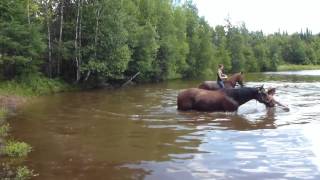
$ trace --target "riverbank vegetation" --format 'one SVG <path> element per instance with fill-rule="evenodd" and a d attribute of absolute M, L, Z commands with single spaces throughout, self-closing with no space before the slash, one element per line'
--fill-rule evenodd
<path fill-rule="evenodd" d="M 31 150 L 32 150 L 31 146 L 23 142 L 14 141 L 12 140 L 8 140 L 10 141 L 6 142 L 5 147 L 0 150 L 1 154 L 12 157 L 26 157 Z"/>
<path fill-rule="evenodd" d="M 60 79 L 51 79 L 44 76 L 40 74 L 32 74 L 30 75 L 21 77 L 6 81 L 0 82 L 0 94 L 3 96 L 15 96 L 23 98 L 42 95 L 44 94 L 48 94 L 65 91 L 69 91 L 77 87 L 67 84 L 66 82 Z"/>
<path fill-rule="evenodd" d="M 7 164 L 2 164 L 4 163 L 0 164 L 0 178 L 3 180 L 27 180 L 32 178 L 33 177 L 39 175 L 35 173 L 34 172 L 34 171 L 29 169 L 28 167 L 24 166 L 19 166 L 15 168 L 13 168 Z"/>
<path fill-rule="evenodd" d="M 32 149 L 32 147 L 26 143 L 13 140 L 10 136 L 9 134 L 10 128 L 10 124 L 5 121 L 5 117 L 8 111 L 4 108 L 3 107 L 0 111 L 0 179 L 8 179 L 24 180 L 31 179 L 31 177 L 36 176 L 36 174 L 26 166 L 21 166 L 21 160 L 23 160 L 28 154 Z M 10 157 L 10 159 L 7 158 Z"/>
<path fill-rule="evenodd" d="M 34 74 L 51 79 L 60 79 L 72 84 L 86 84 L 95 85 L 101 83 L 121 83 L 138 72 L 141 74 L 134 80 L 146 82 L 180 78 L 193 78 L 209 76 L 214 76 L 217 64 L 224 63 L 228 72 L 246 71 L 244 72 L 275 71 L 280 64 L 296 64 L 311 65 L 320 64 L 320 35 L 314 35 L 308 30 L 290 35 L 285 32 L 277 32 L 266 36 L 263 32 L 250 32 L 244 24 L 235 26 L 227 19 L 225 25 L 211 27 L 203 17 L 199 17 L 196 6 L 190 0 L 182 4 L 178 1 L 164 0 L 122 0 L 118 1 L 108 0 L 98 0 L 94 1 L 80 0 L 67 1 L 63 0 L 1 0 L 0 5 L 0 77 L 3 81 L 20 79 Z"/>
<path fill-rule="evenodd" d="M 278 66 L 277 70 L 280 71 L 291 71 L 306 70 L 318 70 L 320 69 L 320 65 L 308 64 L 310 65 L 304 65 L 288 64 L 284 64 L 279 66 Z"/>
<path fill-rule="evenodd" d="M 5 118 L 8 112 L 7 108 L 1 107 L 0 112 L 0 179 L 15 179 L 24 180 L 29 179 L 36 174 L 25 166 L 20 166 L 21 163 L 20 163 L 19 159 L 22 159 L 26 157 L 28 153 L 32 150 L 31 146 L 26 143 L 17 141 L 11 139 L 10 134 L 9 136 L 10 127 L 9 123 L 6 122 Z M 10 156 L 10 159 L 6 158 Z"/>

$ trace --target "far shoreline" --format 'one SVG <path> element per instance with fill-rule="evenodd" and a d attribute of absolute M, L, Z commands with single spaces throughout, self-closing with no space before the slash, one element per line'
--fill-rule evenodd
<path fill-rule="evenodd" d="M 295 71 L 310 70 L 320 70 L 320 65 L 303 65 L 289 64 L 285 64 L 283 65 L 279 65 L 277 69 L 278 72 L 285 71 Z"/>

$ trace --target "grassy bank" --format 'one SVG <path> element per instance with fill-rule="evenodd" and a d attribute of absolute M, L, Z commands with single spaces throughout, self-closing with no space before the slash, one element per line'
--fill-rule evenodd
<path fill-rule="evenodd" d="M 21 142 L 14 140 L 14 138 L 10 136 L 10 125 L 6 118 L 9 111 L 15 110 L 18 106 L 22 105 L 28 101 L 30 97 L 33 97 L 41 95 L 73 90 L 77 88 L 71 86 L 64 82 L 60 80 L 54 79 L 49 79 L 44 77 L 40 75 L 31 75 L 19 79 L 8 81 L 4 81 L 0 82 L 0 159 L 0 179 L 17 179 L 22 180 L 29 179 L 34 175 L 33 171 L 29 169 L 25 166 L 21 166 L 21 163 L 11 163 L 17 160 L 25 158 L 32 149 L 32 147 L 25 142 Z"/>
<path fill-rule="evenodd" d="M 12 139 L 11 138 L 9 133 L 10 131 L 10 127 L 9 123 L 5 121 L 8 111 L 5 107 L 1 107 L 0 110 L 0 179 L 6 179 L 25 180 L 30 179 L 34 176 L 36 175 L 33 171 L 28 168 L 28 167 L 19 165 L 22 163 L 16 163 L 18 162 L 27 156 L 27 154 L 32 150 L 31 146 L 23 142 L 19 142 Z"/>
<path fill-rule="evenodd" d="M 31 96 L 35 96 L 54 93 L 58 92 L 67 91 L 74 89 L 75 88 L 62 81 L 57 79 L 49 79 L 45 77 L 38 75 L 31 75 L 33 76 L 29 76 L 15 80 L 7 81 L 0 82 L 0 95 L 13 96 L 27 97 Z"/>
<path fill-rule="evenodd" d="M 278 71 L 291 71 L 306 70 L 320 70 L 320 65 L 302 65 L 288 64 L 284 64 L 286 65 L 281 65 L 277 67 Z"/>

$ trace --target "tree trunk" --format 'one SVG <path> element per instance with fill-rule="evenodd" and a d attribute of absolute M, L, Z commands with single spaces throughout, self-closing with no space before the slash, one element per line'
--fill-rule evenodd
<path fill-rule="evenodd" d="M 99 6 L 99 2 L 97 2 L 96 9 L 96 24 L 95 31 L 94 46 L 94 55 L 95 59 L 93 60 L 97 60 L 97 49 L 98 39 L 99 25 L 100 15 L 101 7 Z M 87 81 L 90 75 L 91 75 L 91 71 L 90 68 L 87 72 L 86 76 L 84 80 L 85 81 Z"/>
<path fill-rule="evenodd" d="M 50 0 L 46 1 L 46 3 L 45 7 L 46 11 L 47 31 L 48 47 L 48 72 L 47 72 L 50 79 L 52 76 L 52 54 L 51 37 L 50 20 L 49 9 L 49 5 L 51 8 L 51 0 Z"/>
<path fill-rule="evenodd" d="M 79 12 L 80 10 L 79 17 L 80 15 L 79 20 L 79 43 L 78 52 L 79 64 L 77 70 L 78 81 L 80 80 L 81 76 L 81 72 L 80 70 L 82 62 L 82 0 L 80 0 L 80 7 Z"/>
<path fill-rule="evenodd" d="M 31 24 L 30 17 L 30 2 L 29 1 L 31 0 L 27 0 L 27 10 L 28 22 L 29 26 Z"/>
<path fill-rule="evenodd" d="M 63 20 L 64 14 L 63 16 L 64 6 L 64 0 L 60 0 L 60 25 L 59 40 L 59 50 L 57 64 L 57 75 L 60 76 L 61 71 L 61 69 L 60 65 L 61 66 L 62 46 L 63 24 Z"/>
<path fill-rule="evenodd" d="M 78 0 L 77 9 L 76 25 L 75 40 L 74 44 L 75 48 L 75 55 L 76 71 L 76 77 L 75 82 L 78 83 L 80 79 L 78 71 L 79 71 L 79 59 L 78 54 L 79 48 L 78 48 L 79 28 L 80 6 L 80 1 L 82 0 Z"/>
<path fill-rule="evenodd" d="M 94 54 L 95 58 L 97 58 L 97 48 L 98 36 L 99 26 L 100 12 L 100 8 L 98 3 L 96 11 L 96 25 L 95 32 L 94 47 L 95 47 Z"/>
<path fill-rule="evenodd" d="M 138 72 L 127 81 L 123 84 L 122 85 L 121 87 L 124 87 L 133 81 L 140 73 L 141 72 Z"/>
<path fill-rule="evenodd" d="M 85 78 L 84 81 L 87 81 L 89 78 L 91 74 L 91 72 L 92 71 L 88 70 Z"/>

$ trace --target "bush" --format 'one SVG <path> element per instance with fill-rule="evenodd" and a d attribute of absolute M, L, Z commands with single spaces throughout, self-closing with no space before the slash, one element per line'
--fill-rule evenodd
<path fill-rule="evenodd" d="M 5 107 L 0 107 L 0 119 L 4 119 L 8 111 Z"/>
<path fill-rule="evenodd" d="M 22 142 L 8 141 L 3 149 L 1 150 L 4 155 L 7 155 L 11 157 L 23 157 L 27 156 L 28 153 L 31 152 L 32 149 L 31 146 L 26 143 Z"/>
<path fill-rule="evenodd" d="M 6 137 L 7 136 L 10 129 L 10 125 L 9 124 L 5 124 L 1 126 L 0 127 L 0 137 Z"/>
<path fill-rule="evenodd" d="M 30 179 L 35 176 L 38 176 L 38 174 L 35 174 L 34 171 L 29 169 L 28 167 L 24 166 L 20 166 L 16 167 L 16 166 L 9 163 L 2 162 L 1 164 L 0 162 L 0 179 L 3 180 L 26 180 Z"/>
<path fill-rule="evenodd" d="M 34 174 L 33 170 L 30 170 L 25 166 L 21 167 L 18 167 L 16 171 L 16 175 L 14 179 L 17 180 L 26 180 L 31 179 L 32 176 L 34 176 Z"/>
<path fill-rule="evenodd" d="M 0 83 L 0 92 L 1 94 L 10 95 L 27 96 L 31 96 L 47 94 L 69 90 L 72 88 L 64 82 L 60 80 L 56 79 L 51 79 L 47 78 L 40 74 L 32 74 L 34 75 L 29 75 L 13 80 Z"/>

